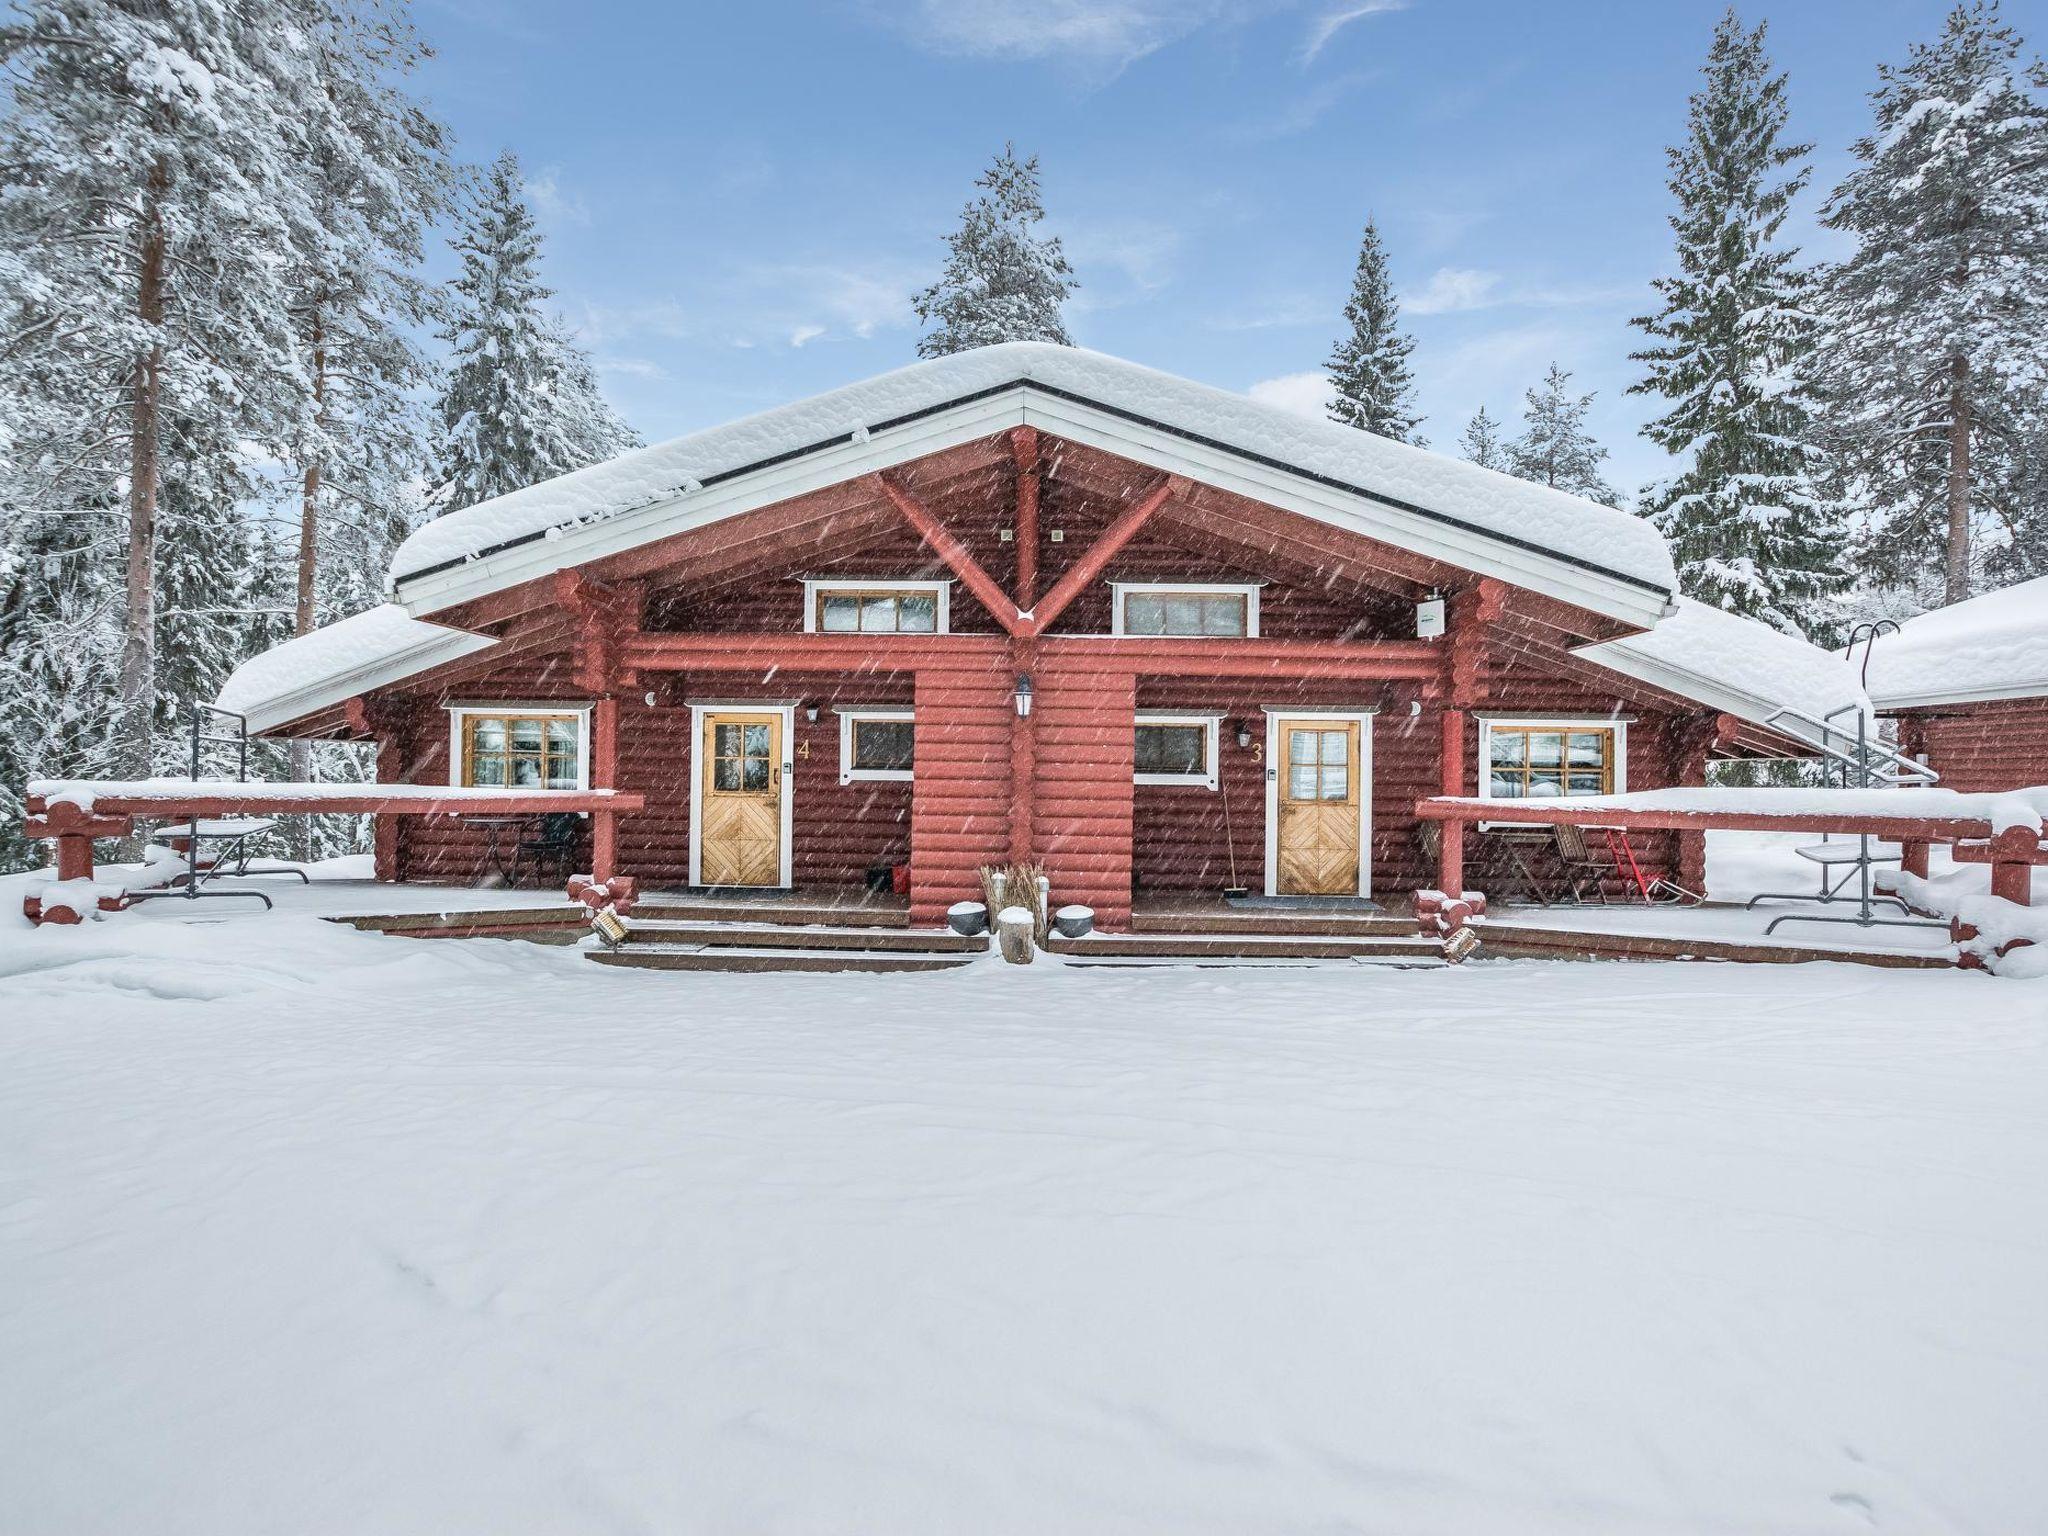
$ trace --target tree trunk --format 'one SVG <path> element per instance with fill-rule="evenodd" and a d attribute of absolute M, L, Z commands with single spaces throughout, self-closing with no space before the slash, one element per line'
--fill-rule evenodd
<path fill-rule="evenodd" d="M 1959 353 L 1951 359 L 1949 454 L 1947 485 L 1948 512 L 1946 537 L 1945 604 L 1955 604 L 1970 596 L 1970 466 L 1972 411 L 1969 360 Z"/>
<path fill-rule="evenodd" d="M 303 473 L 301 513 L 296 568 L 296 588 L 293 636 L 309 634 L 317 626 L 318 510 L 323 468 L 319 453 L 309 454 Z M 315 303 L 311 329 L 312 394 L 315 432 L 324 431 L 325 363 L 324 336 L 320 307 Z M 311 753 L 309 741 L 294 736 L 288 746 L 288 776 L 295 782 L 305 782 L 311 778 Z M 303 862 L 313 859 L 313 818 L 301 817 L 294 837 L 296 857 Z"/>
<path fill-rule="evenodd" d="M 117 739 L 122 773 L 134 778 L 148 777 L 153 765 L 153 713 L 155 701 L 155 639 L 154 564 L 160 469 L 159 441 L 164 350 L 159 330 L 164 316 L 167 245 L 160 204 L 168 185 L 168 168 L 159 160 L 149 173 L 142 212 L 136 314 L 155 333 L 137 357 L 133 368 L 129 454 L 129 509 L 124 626 L 119 685 L 121 717 Z"/>

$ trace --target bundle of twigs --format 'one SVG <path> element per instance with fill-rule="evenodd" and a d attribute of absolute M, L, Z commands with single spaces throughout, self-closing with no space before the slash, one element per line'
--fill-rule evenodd
<path fill-rule="evenodd" d="M 1045 873 L 1041 865 L 1012 863 L 1005 865 L 982 866 L 979 871 L 991 932 L 997 929 L 997 916 L 1005 907 L 1014 906 L 1025 908 L 1033 914 L 1035 942 L 1043 945 L 1048 929 L 1048 904 L 1041 894 L 1040 882 Z"/>

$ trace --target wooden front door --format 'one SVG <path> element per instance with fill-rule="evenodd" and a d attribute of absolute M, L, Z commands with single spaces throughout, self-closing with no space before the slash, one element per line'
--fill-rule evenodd
<path fill-rule="evenodd" d="M 1280 894 L 1319 895 L 1356 895 L 1359 891 L 1360 857 L 1360 725 L 1354 720 L 1282 720 L 1278 725 L 1276 874 L 1275 889 Z"/>
<path fill-rule="evenodd" d="M 699 838 L 700 881 L 707 886 L 776 886 L 781 883 L 783 774 L 780 714 L 724 712 L 705 714 L 700 748 L 702 781 Z"/>

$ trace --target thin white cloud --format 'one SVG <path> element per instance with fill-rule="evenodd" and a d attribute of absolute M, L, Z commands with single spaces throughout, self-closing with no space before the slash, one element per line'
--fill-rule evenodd
<path fill-rule="evenodd" d="M 1312 419 L 1326 419 L 1331 397 L 1331 387 L 1327 375 L 1317 370 L 1280 376 L 1256 382 L 1245 392 L 1252 400 Z"/>
<path fill-rule="evenodd" d="M 1405 298 L 1405 306 L 1409 312 L 1421 315 L 1458 312 L 1486 307 L 1498 301 L 1497 292 L 1501 279 L 1499 273 L 1468 268 L 1442 267 L 1435 272 L 1421 290 Z"/>
<path fill-rule="evenodd" d="M 1374 71 L 1359 71 L 1345 74 L 1319 84 L 1295 96 L 1276 112 L 1240 123 L 1226 130 L 1228 137 L 1242 142 L 1259 143 L 1295 136 L 1314 127 L 1345 98 L 1374 77 Z"/>
<path fill-rule="evenodd" d="M 867 0 L 870 13 L 925 51 L 981 58 L 1061 62 L 1113 73 L 1215 22 L 1235 18 L 1250 8 L 1241 0 Z"/>
<path fill-rule="evenodd" d="M 544 223 L 587 225 L 591 222 L 589 211 L 581 198 L 563 187 L 559 173 L 555 168 L 549 167 L 527 175 L 524 181 L 524 188 L 528 199 Z"/>
<path fill-rule="evenodd" d="M 1305 65 L 1313 60 L 1338 32 L 1350 23 L 1369 16 L 1406 9 L 1410 0 L 1349 0 L 1323 14 L 1312 26 L 1302 48 L 1300 62 Z"/>
<path fill-rule="evenodd" d="M 793 349 L 799 349 L 809 342 L 825 335 L 827 328 L 816 324 L 802 324 L 793 329 L 788 338 L 788 344 Z"/>
<path fill-rule="evenodd" d="M 636 357 L 600 356 L 593 360 L 600 374 L 652 380 L 663 380 L 669 377 L 668 370 L 654 360 Z"/>

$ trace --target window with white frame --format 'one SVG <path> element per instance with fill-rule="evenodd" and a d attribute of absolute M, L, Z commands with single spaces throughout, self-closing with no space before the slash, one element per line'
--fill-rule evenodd
<path fill-rule="evenodd" d="M 949 632 L 949 582 L 938 581 L 834 579 L 805 581 L 805 631 L 824 633 L 896 633 L 941 634 Z"/>
<path fill-rule="evenodd" d="M 550 704 L 470 704 L 451 706 L 450 784 L 457 787 L 569 790 L 587 788 L 589 706 Z"/>
<path fill-rule="evenodd" d="M 914 778 L 914 712 L 905 709 L 844 709 L 840 713 L 840 782 L 871 781 L 908 781 Z"/>
<path fill-rule="evenodd" d="M 1567 798 L 1626 792 L 1626 722 L 1616 719 L 1560 719 L 1538 720 L 1495 718 L 1481 720 L 1480 797 L 1498 800 Z"/>
<path fill-rule="evenodd" d="M 1134 780 L 1135 784 L 1216 788 L 1218 783 L 1219 717 L 1212 715 L 1186 715 L 1143 713 L 1134 718 Z"/>
<path fill-rule="evenodd" d="M 1112 633 L 1118 635 L 1145 636 L 1257 638 L 1259 631 L 1259 586 L 1255 584 L 1154 583 L 1112 583 Z"/>

